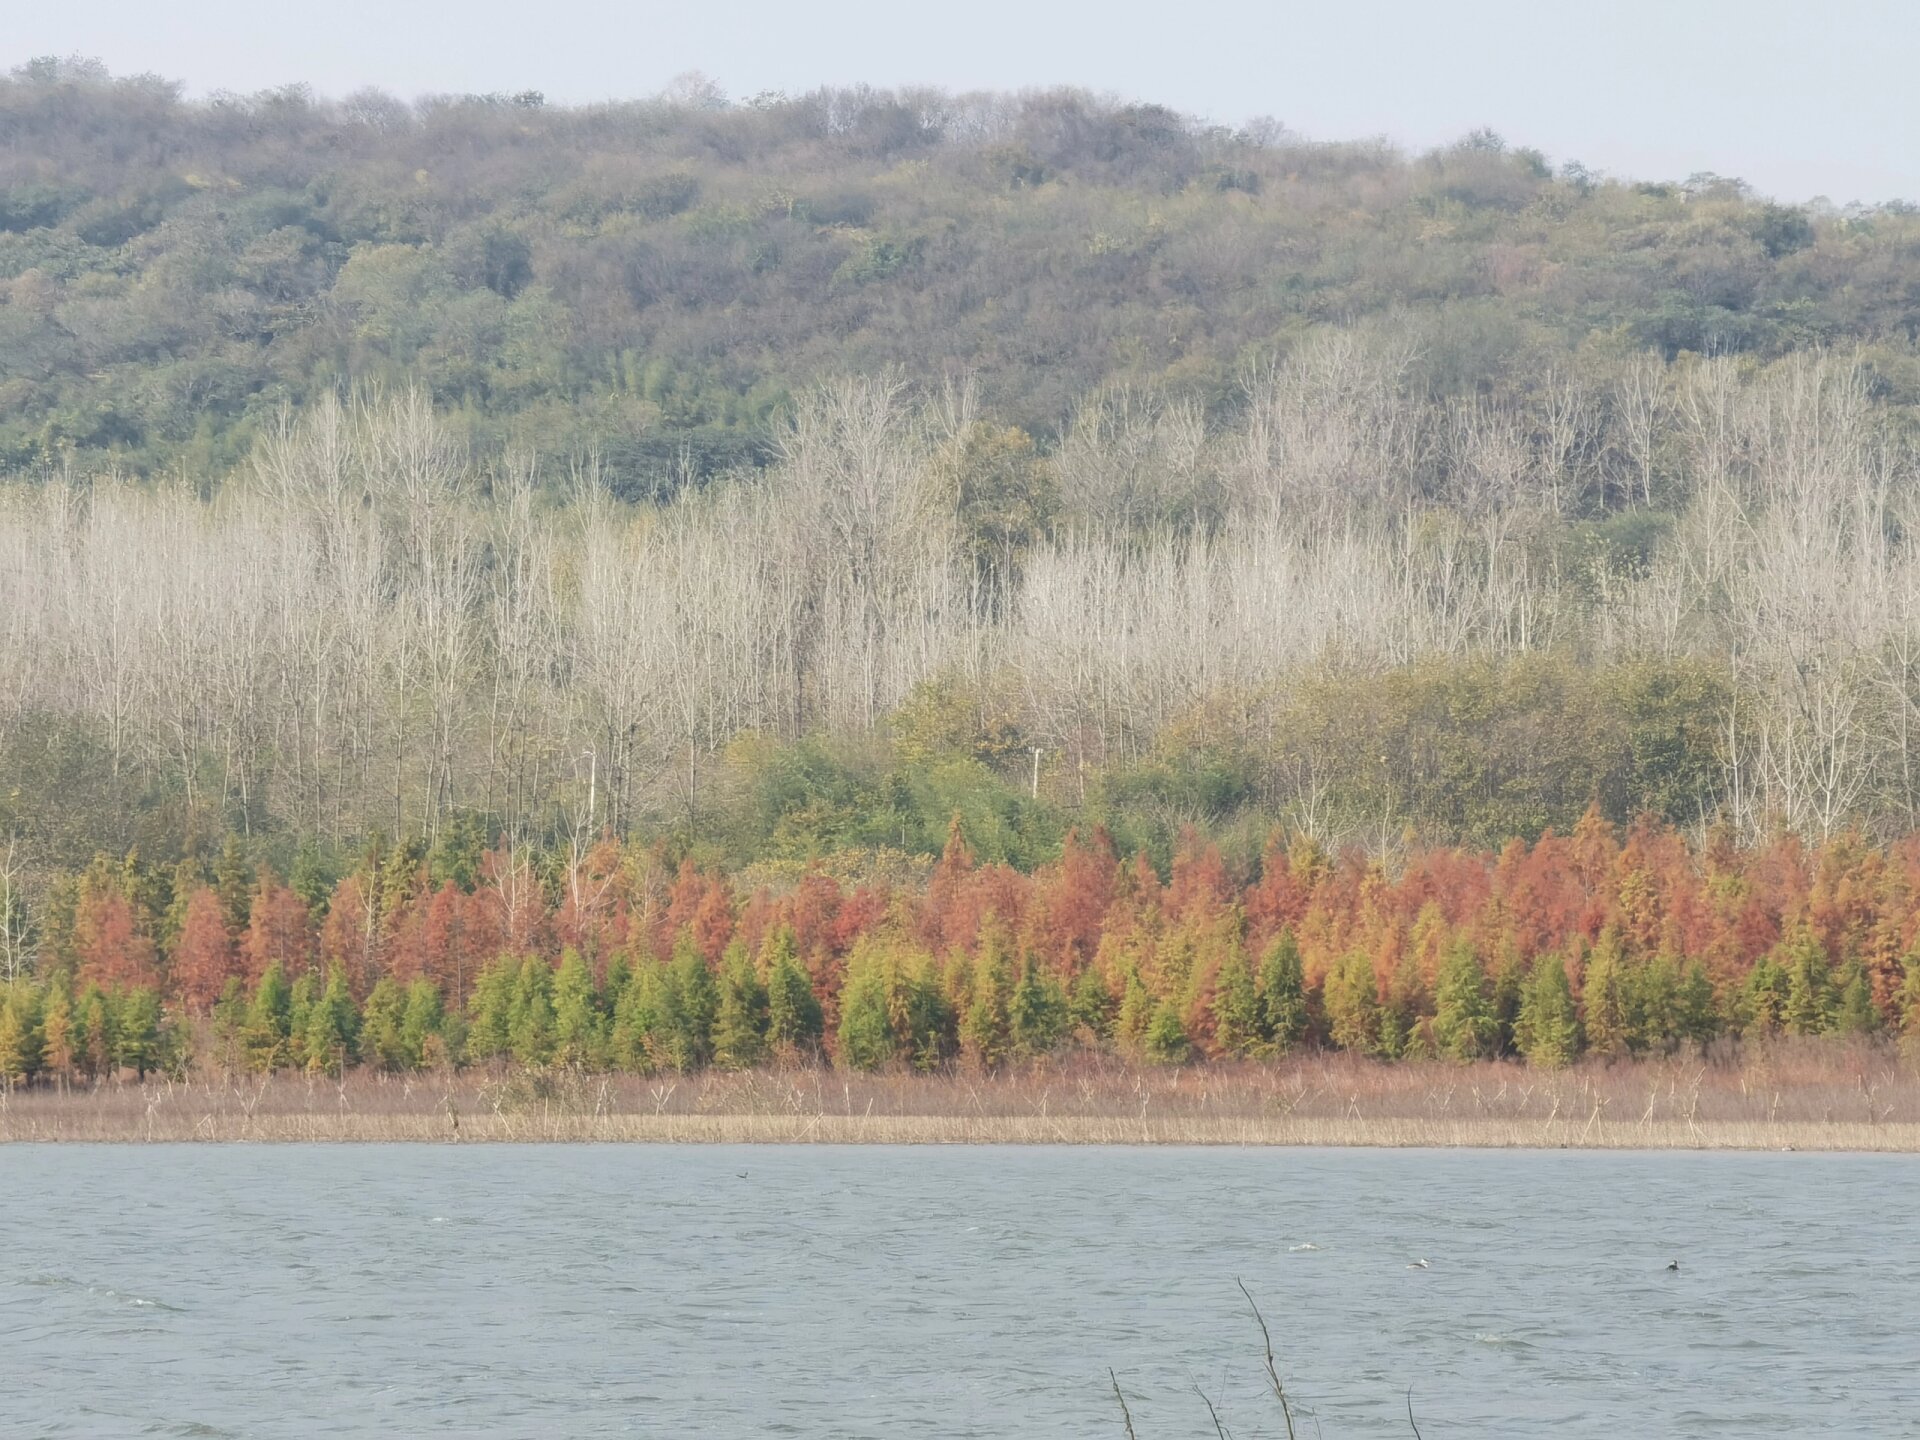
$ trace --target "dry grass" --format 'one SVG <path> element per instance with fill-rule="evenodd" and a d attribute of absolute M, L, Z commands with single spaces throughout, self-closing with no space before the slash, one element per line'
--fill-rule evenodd
<path fill-rule="evenodd" d="M 70 1091 L 18 1090 L 0 1096 L 0 1141 L 579 1141 L 836 1143 L 1180 1144 L 1762 1149 L 1920 1151 L 1920 1079 L 1892 1050 L 1805 1044 L 1731 1058 L 1590 1067 L 1550 1074 L 1510 1066 L 1379 1065 L 1333 1055 L 1274 1064 L 1145 1071 L 1088 1056 L 1006 1075 L 854 1075 L 811 1069 L 648 1079 L 563 1073 L 321 1077 L 206 1077 Z"/>

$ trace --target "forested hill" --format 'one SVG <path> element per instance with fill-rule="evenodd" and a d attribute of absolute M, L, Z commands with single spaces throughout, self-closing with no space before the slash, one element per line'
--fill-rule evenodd
<path fill-rule="evenodd" d="M 33 61 L 0 82 L 0 470 L 62 462 L 218 477 L 283 406 L 357 380 L 421 383 L 482 453 L 513 441 L 550 458 L 598 451 L 616 494 L 657 493 L 675 478 L 764 460 L 772 421 L 802 388 L 831 375 L 892 373 L 913 381 L 972 371 L 985 413 L 1050 445 L 1085 395 L 1110 381 L 1232 413 L 1248 368 L 1282 356 L 1314 327 L 1386 321 L 1410 343 L 1409 385 L 1432 401 L 1529 389 L 1544 374 L 1605 368 L 1646 349 L 1775 358 L 1796 348 L 1867 346 L 1881 398 L 1904 404 L 1920 385 L 1909 355 L 1920 312 L 1920 215 L 1900 204 L 1840 215 L 1779 206 L 1710 174 L 1657 185 L 1602 179 L 1483 134 L 1416 158 L 1375 143 L 1309 143 L 1272 124 L 1231 131 L 1150 106 L 1062 91 L 1006 96 L 851 90 L 733 101 L 694 84 L 657 99 L 562 109 L 534 95 L 442 97 L 410 105 L 377 93 L 322 100 L 299 88 L 197 101 L 155 76 L 113 77 L 86 61 Z"/>

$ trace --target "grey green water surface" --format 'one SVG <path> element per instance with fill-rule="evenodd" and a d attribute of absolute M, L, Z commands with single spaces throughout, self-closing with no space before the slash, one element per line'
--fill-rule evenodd
<path fill-rule="evenodd" d="M 498 1147 L 14 1147 L 0 1148 L 0 1436 L 1122 1436 L 1107 1369 L 1120 1373 L 1140 1438 L 1213 1436 L 1197 1384 L 1240 1440 L 1282 1434 L 1236 1276 L 1263 1302 L 1308 1436 L 1404 1436 L 1407 1386 L 1426 1437 L 1920 1435 L 1920 1158 L 1870 1156 L 1189 1149 Z"/>

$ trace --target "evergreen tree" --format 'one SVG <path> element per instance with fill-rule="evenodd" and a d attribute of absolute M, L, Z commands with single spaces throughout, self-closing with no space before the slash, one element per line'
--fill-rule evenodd
<path fill-rule="evenodd" d="M 1014 986 L 1007 1008 L 1009 1049 L 1015 1059 L 1025 1060 L 1049 1053 L 1057 1047 L 1067 1028 L 1068 1014 L 1065 994 L 1055 977 L 1042 974 L 1030 954 L 1023 958 L 1020 976 Z"/>
<path fill-rule="evenodd" d="M 1627 968 L 1624 975 L 1624 993 L 1628 1026 L 1628 1044 L 1635 1054 L 1649 1051 L 1669 1052 L 1681 1038 L 1680 995 L 1682 980 L 1680 968 L 1672 956 L 1664 952 L 1651 959 Z"/>
<path fill-rule="evenodd" d="M 1387 999 L 1380 1012 L 1380 1054 L 1389 1059 L 1414 1058 L 1431 1051 L 1431 1034 L 1422 1026 L 1431 1005 L 1417 956 L 1409 949 L 1403 949 L 1390 981 Z"/>
<path fill-rule="evenodd" d="M 1437 977 L 1434 1037 L 1441 1054 L 1456 1061 L 1467 1062 L 1492 1056 L 1498 1041 L 1498 1024 L 1484 973 L 1470 941 L 1459 936 L 1443 952 Z"/>
<path fill-rule="evenodd" d="M 258 1071 L 271 1071 L 291 1062 L 290 1040 L 291 992 L 280 965 L 276 960 L 263 971 L 248 1006 L 242 1026 L 240 1047 L 249 1068 Z"/>
<path fill-rule="evenodd" d="M 1805 1036 L 1822 1034 L 1832 1028 L 1835 1008 L 1831 967 L 1823 947 L 1809 928 L 1803 925 L 1787 944 L 1783 967 L 1788 976 L 1788 993 L 1784 1019 L 1786 1028 L 1793 1034 Z"/>
<path fill-rule="evenodd" d="M 1264 1036 L 1275 1052 L 1284 1054 L 1298 1047 L 1306 1037 L 1309 1019 L 1308 999 L 1301 956 L 1291 930 L 1282 930 L 1267 949 L 1262 961 L 1260 986 Z"/>
<path fill-rule="evenodd" d="M 1611 1059 L 1627 1056 L 1630 1048 L 1630 1032 L 1618 932 L 1610 929 L 1603 934 L 1587 961 L 1581 1001 L 1581 1015 L 1587 1049 L 1592 1053 Z"/>
<path fill-rule="evenodd" d="M 73 1002 L 64 979 L 57 976 L 48 986 L 44 998 L 41 1017 L 42 1063 L 45 1070 L 63 1084 L 75 1069 L 78 1056 L 78 1026 Z"/>
<path fill-rule="evenodd" d="M 253 870 L 248 864 L 243 841 L 237 833 L 229 832 L 225 838 L 221 853 L 214 867 L 214 881 L 229 938 L 237 941 L 247 928 L 250 919 L 253 888 Z"/>
<path fill-rule="evenodd" d="M 928 955 L 904 981 L 902 1016 L 905 1041 L 912 1064 L 920 1071 L 934 1070 L 957 1049 L 957 1020 L 941 985 L 937 967 Z"/>
<path fill-rule="evenodd" d="M 1191 1045 L 1178 1006 L 1170 999 L 1160 1003 L 1154 1010 L 1144 1037 L 1144 1054 L 1153 1063 L 1176 1065 L 1183 1063 L 1191 1057 Z"/>
<path fill-rule="evenodd" d="M 0 991 L 0 1081 L 10 1087 L 16 1083 L 30 1083 L 40 1072 L 43 1058 L 42 999 L 37 989 L 23 981 L 14 981 Z"/>
<path fill-rule="evenodd" d="M 460 1052 L 447 1033 L 449 1022 L 439 988 L 430 980 L 421 977 L 407 988 L 405 1008 L 401 1024 L 402 1051 L 415 1066 L 435 1066 L 447 1063 Z"/>
<path fill-rule="evenodd" d="M 367 1063 L 383 1071 L 396 1072 L 411 1069 L 418 1063 L 418 1053 L 407 1044 L 405 1032 L 406 993 L 392 976 L 384 976 L 374 985 L 362 1009 L 360 1037 L 360 1052 Z"/>
<path fill-rule="evenodd" d="M 766 1057 L 769 1025 L 769 996 L 744 945 L 736 941 L 724 954 L 713 1037 L 714 1063 L 728 1069 L 749 1069 L 762 1063 Z"/>
<path fill-rule="evenodd" d="M 1574 1002 L 1564 964 L 1559 956 L 1551 953 L 1540 956 L 1535 962 L 1516 1026 L 1516 1040 L 1528 1062 L 1548 1069 L 1569 1065 L 1577 1051 L 1580 1037 Z"/>
<path fill-rule="evenodd" d="M 879 1069 L 895 1056 L 895 1044 L 888 1015 L 887 988 L 877 963 L 868 962 L 851 971 L 841 996 L 841 1015 L 838 1036 L 838 1059 L 843 1068 L 869 1071 Z"/>
<path fill-rule="evenodd" d="M 656 1045 L 660 1027 L 658 997 L 661 986 L 660 966 L 649 958 L 636 966 L 615 999 L 613 1021 L 609 1036 L 609 1055 L 616 1068 L 634 1074 L 652 1074 L 658 1063 Z"/>
<path fill-rule="evenodd" d="M 1903 977 L 1899 1000 L 1900 1025 L 1902 1046 L 1911 1057 L 1920 1056 L 1920 951 L 1912 951 L 1902 959 Z"/>
<path fill-rule="evenodd" d="M 1242 1057 L 1259 1052 L 1267 1039 L 1264 1014 L 1251 970 L 1242 947 L 1236 943 L 1228 946 L 1217 975 L 1213 1002 L 1215 1052 L 1226 1057 Z"/>
<path fill-rule="evenodd" d="M 163 1060 L 162 1012 L 158 996 L 150 987 L 137 987 L 122 994 L 115 1008 L 114 1043 L 114 1061 L 119 1067 L 135 1069 L 138 1079 L 144 1081 L 148 1072 L 161 1067 Z"/>
<path fill-rule="evenodd" d="M 240 1067 L 243 1058 L 248 1004 L 243 981 L 237 976 L 229 976 L 211 1011 L 212 1031 L 218 1063 L 223 1071 L 231 1071 Z"/>
<path fill-rule="evenodd" d="M 310 1070 L 338 1074 L 356 1062 L 358 1051 L 359 1015 L 342 969 L 336 966 L 330 971 L 326 986 L 310 1005 L 302 1031 L 306 1064 Z"/>
<path fill-rule="evenodd" d="M 1124 1053 L 1137 1055 L 1144 1053 L 1156 1006 L 1153 998 L 1137 968 L 1130 966 L 1115 1025 L 1115 1040 Z"/>
<path fill-rule="evenodd" d="M 1008 1004 L 1013 983 L 1010 968 L 1003 949 L 991 931 L 983 939 L 981 952 L 974 970 L 972 991 L 960 1025 L 960 1050 L 969 1062 L 983 1069 L 994 1068 L 1007 1058 L 1009 1047 L 1009 1025 Z"/>
<path fill-rule="evenodd" d="M 718 1006 L 717 987 L 705 960 L 697 948 L 690 930 L 683 930 L 675 946 L 674 957 L 667 970 L 661 994 L 661 1014 L 667 1061 L 678 1071 L 691 1071 L 706 1065 L 712 1057 L 712 1032 Z"/>
<path fill-rule="evenodd" d="M 784 931 L 786 944 L 775 947 L 767 973 L 769 1042 L 777 1050 L 792 1052 L 811 1052 L 817 1048 L 823 1036 L 824 1025 L 822 1008 L 806 973 L 793 953 L 791 931 Z"/>
<path fill-rule="evenodd" d="M 503 956 L 482 969 L 473 993 L 465 1051 L 468 1062 L 485 1063 L 507 1054 L 512 1046 L 510 1028 L 519 969 L 518 960 Z"/>
<path fill-rule="evenodd" d="M 1787 971 L 1770 953 L 1755 963 L 1742 987 L 1738 1011 L 1743 1031 L 1761 1035 L 1776 1034 L 1785 1026 L 1791 983 Z"/>
<path fill-rule="evenodd" d="M 321 993 L 318 977 L 310 971 L 295 977 L 289 991 L 288 1020 L 290 1063 L 304 1067 L 310 1064 L 307 1040 L 312 1013 Z"/>
<path fill-rule="evenodd" d="M 1718 1007 L 1714 987 L 1704 965 L 1697 959 L 1688 962 L 1683 970 L 1675 999 L 1675 1030 L 1681 1040 L 1703 1045 L 1714 1037 L 1719 1025 Z"/>
<path fill-rule="evenodd" d="M 1856 960 L 1848 968 L 1838 1005 L 1834 1015 L 1833 1028 L 1842 1034 L 1867 1035 L 1875 1033 L 1881 1028 L 1882 1017 L 1873 1000 L 1870 980 L 1864 965 Z"/>
<path fill-rule="evenodd" d="M 1357 1054 L 1378 1054 L 1380 1039 L 1380 1011 L 1375 974 L 1371 959 L 1364 951 L 1354 950 L 1343 957 L 1328 975 L 1325 986 L 1325 1001 L 1328 1025 L 1333 1042 L 1341 1048 Z"/>
<path fill-rule="evenodd" d="M 591 972 L 578 949 L 567 947 L 553 981 L 553 1057 L 559 1064 L 580 1068 L 593 1068 L 600 1065 L 604 1051 L 601 1014 Z"/>
<path fill-rule="evenodd" d="M 1100 974 L 1097 966 L 1088 964 L 1073 983 L 1069 1007 L 1073 1028 L 1089 1043 L 1098 1044 L 1111 1037 L 1117 1007 L 1111 992 Z"/>
<path fill-rule="evenodd" d="M 1528 969 L 1511 940 L 1502 943 L 1493 964 L 1491 978 L 1491 1009 L 1494 1025 L 1494 1038 L 1490 1053 L 1496 1056 L 1510 1055 L 1518 1052 L 1516 1032 L 1528 981 Z"/>
<path fill-rule="evenodd" d="M 76 1033 L 79 1065 L 88 1078 L 95 1079 L 111 1074 L 114 1067 L 117 1041 L 114 1009 L 107 995 L 99 986 L 90 984 L 82 992 L 77 1002 Z"/>
<path fill-rule="evenodd" d="M 553 1000 L 554 970 L 546 961 L 535 955 L 528 955 L 521 961 L 515 978 L 508 1020 L 509 1050 L 514 1060 L 523 1067 L 542 1068 L 554 1059 L 555 1015 Z"/>

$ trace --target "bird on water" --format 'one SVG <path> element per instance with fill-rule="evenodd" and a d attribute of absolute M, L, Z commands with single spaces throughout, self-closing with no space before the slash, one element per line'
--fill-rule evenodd
<path fill-rule="evenodd" d="M 1680 1268 L 1679 1262 L 1676 1258 L 1665 1268 L 1670 1272 L 1678 1272 Z"/>

